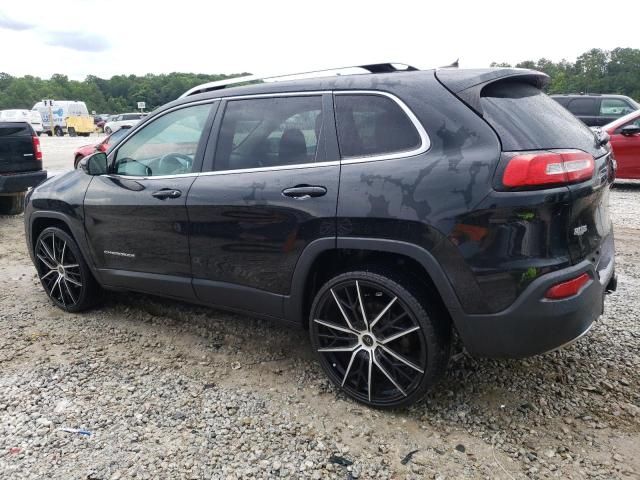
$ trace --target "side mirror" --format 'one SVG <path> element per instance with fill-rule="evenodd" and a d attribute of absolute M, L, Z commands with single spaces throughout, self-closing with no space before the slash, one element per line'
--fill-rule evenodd
<path fill-rule="evenodd" d="M 79 166 L 83 171 L 89 175 L 99 175 L 108 173 L 108 164 L 107 155 L 103 152 L 97 152 L 93 154 L 86 157 L 81 160 Z"/>
<path fill-rule="evenodd" d="M 640 126 L 633 124 L 623 127 L 620 131 L 620 133 L 625 136 L 630 136 L 635 135 L 640 133 Z"/>

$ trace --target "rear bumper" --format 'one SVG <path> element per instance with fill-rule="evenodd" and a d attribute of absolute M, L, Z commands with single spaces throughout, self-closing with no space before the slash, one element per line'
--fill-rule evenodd
<path fill-rule="evenodd" d="M 603 312 L 604 296 L 607 291 L 614 290 L 616 282 L 613 249 L 613 240 L 612 236 L 603 244 L 603 248 L 612 250 L 611 255 L 603 255 L 607 262 L 605 265 L 595 265 L 587 260 L 571 267 L 542 276 L 533 282 L 510 307 L 499 313 L 483 315 L 465 315 L 456 322 L 460 336 L 468 351 L 474 355 L 486 357 L 505 357 L 516 358 L 530 356 L 554 350 L 571 343 L 589 330 L 592 324 Z M 574 278 L 586 271 L 592 279 L 577 295 L 561 300 L 548 300 L 543 296 L 552 285 Z"/>
<path fill-rule="evenodd" d="M 31 187 L 35 187 L 47 178 L 47 171 L 43 170 L 30 172 L 20 173 L 5 175 L 0 174 L 0 194 L 24 192 Z"/>

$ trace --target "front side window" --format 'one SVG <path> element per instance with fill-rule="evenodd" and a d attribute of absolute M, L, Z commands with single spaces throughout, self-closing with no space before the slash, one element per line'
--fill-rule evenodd
<path fill-rule="evenodd" d="M 211 104 L 206 104 L 183 108 L 166 114 L 151 122 L 128 139 L 117 152 L 114 168 L 115 173 L 123 175 L 142 176 L 174 175 L 192 172 L 194 160 L 199 142 L 208 116 L 211 108 Z"/>
<path fill-rule="evenodd" d="M 289 97 L 259 98 L 232 100 L 227 103 L 218 138 L 215 157 L 215 169 L 219 171 L 304 164 L 314 162 L 322 126 L 322 96 L 291 96 Z"/>
<path fill-rule="evenodd" d="M 625 101 L 618 99 L 603 99 L 601 103 L 600 112 L 601 116 L 615 117 L 619 117 L 627 114 L 632 112 L 633 110 Z"/>
<path fill-rule="evenodd" d="M 336 116 L 339 144 L 342 158 L 375 156 L 413 150 L 419 147 L 421 143 L 420 137 L 414 125 L 399 105 L 391 99 L 385 96 L 369 94 L 340 94 L 335 96 Z"/>

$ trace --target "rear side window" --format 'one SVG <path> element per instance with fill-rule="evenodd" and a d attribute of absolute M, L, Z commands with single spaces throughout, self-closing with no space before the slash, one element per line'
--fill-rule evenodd
<path fill-rule="evenodd" d="M 394 101 L 386 96 L 361 94 L 337 94 L 335 98 L 336 116 L 339 144 L 342 158 L 364 157 L 381 155 L 413 150 L 420 146 L 421 140 L 416 128 L 399 105 Z"/>
<path fill-rule="evenodd" d="M 31 129 L 29 125 L 25 123 L 23 124 L 3 125 L 0 122 L 0 136 L 31 136 Z"/>
<path fill-rule="evenodd" d="M 215 170 L 231 170 L 304 164 L 314 162 L 322 127 L 322 96 L 293 96 L 257 99 L 232 100 L 227 103 L 217 143 L 215 158 Z"/>
<path fill-rule="evenodd" d="M 568 111 L 537 88 L 527 83 L 510 81 L 504 81 L 491 84 L 484 88 L 481 95 L 481 104 L 483 116 L 495 130 L 500 138 L 504 151 L 535 150 L 553 148 L 577 148 L 593 154 L 597 153 L 594 134 L 590 129 Z"/>
<path fill-rule="evenodd" d="M 568 103 L 567 107 L 574 115 L 581 116 L 593 116 L 597 115 L 597 100 L 592 98 L 576 98 L 578 99 L 573 99 Z"/>
<path fill-rule="evenodd" d="M 634 110 L 624 101 L 620 99 L 603 99 L 601 103 L 600 112 L 601 116 L 615 117 L 619 117 L 630 113 Z"/>

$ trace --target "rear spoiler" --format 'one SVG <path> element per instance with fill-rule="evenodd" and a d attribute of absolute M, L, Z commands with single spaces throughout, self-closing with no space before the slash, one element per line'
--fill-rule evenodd
<path fill-rule="evenodd" d="M 490 84 L 498 81 L 511 80 L 516 80 L 521 82 L 528 83 L 540 89 L 544 88 L 549 83 L 549 78 L 546 74 L 534 70 L 514 68 L 491 68 L 487 69 L 465 69 L 461 70 L 453 69 L 440 69 L 436 70 L 435 75 L 438 81 L 446 88 L 459 98 L 480 115 L 483 114 L 480 102 L 481 92 L 483 88 Z"/>

